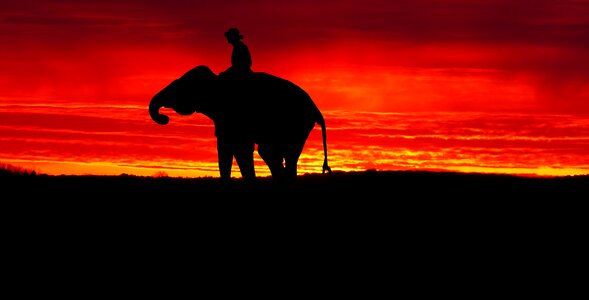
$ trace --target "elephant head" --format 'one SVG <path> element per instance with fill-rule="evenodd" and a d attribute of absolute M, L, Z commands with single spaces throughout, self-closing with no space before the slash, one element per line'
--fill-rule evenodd
<path fill-rule="evenodd" d="M 152 119 L 157 123 L 161 125 L 166 125 L 169 121 L 169 117 L 159 112 L 162 107 L 171 108 L 180 115 L 190 115 L 201 110 L 204 103 L 209 96 L 211 89 L 218 76 L 207 67 L 202 65 L 194 68 L 186 73 L 181 77 L 175 80 L 158 92 L 151 100 L 149 104 L 149 113 Z"/>

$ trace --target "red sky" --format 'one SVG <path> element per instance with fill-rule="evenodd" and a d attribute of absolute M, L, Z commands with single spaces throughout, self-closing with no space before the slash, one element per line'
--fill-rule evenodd
<path fill-rule="evenodd" d="M 562 174 L 585 173 L 589 168 L 584 147 L 587 140 L 586 121 L 589 111 L 589 0 L 524 0 L 516 1 L 424 0 L 402 1 L 372 0 L 353 1 L 269 0 L 239 1 L 118 1 L 37 1 L 25 0 L 0 3 L 0 132 L 0 161 L 35 168 L 52 173 L 127 173 L 148 174 L 158 167 L 173 175 L 173 168 L 203 168 L 215 175 L 214 140 L 206 119 L 195 117 L 177 117 L 166 127 L 150 122 L 146 107 L 152 95 L 171 81 L 196 65 L 205 64 L 218 73 L 228 67 L 231 49 L 222 34 L 231 26 L 239 27 L 253 56 L 253 70 L 271 73 L 293 81 L 309 92 L 321 110 L 333 118 L 326 120 L 333 131 L 334 164 L 344 170 L 371 168 L 410 169 L 419 167 L 476 170 Z M 376 129 L 364 113 L 379 117 L 380 129 L 399 126 L 401 120 L 420 120 L 440 130 L 433 139 L 399 148 L 406 141 L 415 141 L 416 132 L 406 126 L 406 132 L 383 133 L 387 142 L 371 140 L 344 130 L 357 126 Z M 472 130 L 463 136 L 485 141 L 473 155 L 472 145 L 452 145 L 452 158 L 444 141 L 456 136 L 439 137 L 444 132 L 455 134 L 456 124 Z M 192 154 L 190 141 L 183 150 L 166 146 L 175 129 L 174 121 L 187 126 L 200 150 Z M 541 139 L 567 141 L 566 145 L 528 143 L 513 148 L 513 140 L 528 141 Z M 541 153 L 527 164 L 519 161 L 516 152 Z M 480 114 L 508 122 L 490 126 Z M 363 149 L 377 148 L 359 153 L 349 146 L 358 142 Z M 314 153 L 312 140 L 304 155 Z M 459 121 L 449 122 L 448 115 L 457 116 Z M 418 139 L 433 133 L 418 132 Z M 409 158 L 402 153 L 420 153 Z M 338 120 L 345 115 L 346 127 Z M 497 130 L 506 130 L 503 135 L 496 135 Z M 393 117 L 400 113 L 408 119 Z M 548 168 L 560 171 L 541 172 Z M 139 169 L 150 162 L 150 168 Z"/>

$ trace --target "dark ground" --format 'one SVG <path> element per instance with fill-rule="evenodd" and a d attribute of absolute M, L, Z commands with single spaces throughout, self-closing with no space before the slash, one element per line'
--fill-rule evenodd
<path fill-rule="evenodd" d="M 105 201 L 158 201 L 167 202 L 188 201 L 196 204 L 216 201 L 229 202 L 240 200 L 254 202 L 260 199 L 303 203 L 312 200 L 316 205 L 322 203 L 352 202 L 367 203 L 379 201 L 393 203 L 410 199 L 429 202 L 463 200 L 474 201 L 488 199 L 499 201 L 510 199 L 514 201 L 534 201 L 536 196 L 551 197 L 555 200 L 573 199 L 586 194 L 589 190 L 589 175 L 582 176 L 548 177 L 526 177 L 510 175 L 419 171 L 366 171 L 362 172 L 335 172 L 331 174 L 300 174 L 296 182 L 279 189 L 268 176 L 259 178 L 257 187 L 248 187 L 239 179 L 234 179 L 232 185 L 222 185 L 217 178 L 179 178 L 161 177 L 157 178 L 125 175 L 115 176 L 68 176 L 26 175 L 0 176 L 0 185 L 9 198 L 18 199 L 74 199 L 81 200 L 99 198 Z"/>
<path fill-rule="evenodd" d="M 192 214 L 206 213 L 234 214 L 238 217 L 249 214 L 270 217 L 304 215 L 330 216 L 337 217 L 347 215 L 368 220 L 375 216 L 382 218 L 405 212 L 397 217 L 404 218 L 413 215 L 435 220 L 451 214 L 459 218 L 477 215 L 484 217 L 537 210 L 553 210 L 580 205 L 589 199 L 589 176 L 574 176 L 547 178 L 465 173 L 414 171 L 366 171 L 362 172 L 335 172 L 331 174 L 300 174 L 297 181 L 285 187 L 277 187 L 269 177 L 259 178 L 257 186 L 249 187 L 240 179 L 234 179 L 232 185 L 222 185 L 218 178 L 178 178 L 162 177 L 156 178 L 124 175 L 118 176 L 57 176 L 35 175 L 0 176 L 3 204 L 28 205 L 59 213 L 81 211 L 94 215 L 117 213 L 136 215 L 131 212 L 143 212 L 135 216 L 156 215 L 162 218 L 184 215 L 188 218 Z"/>
<path fill-rule="evenodd" d="M 283 189 L 276 188 L 269 178 L 260 178 L 258 188 L 247 189 L 241 180 L 235 180 L 233 187 L 222 186 L 216 178 L 185 179 L 124 176 L 0 176 L 4 257 L 14 265 L 9 274 L 27 276 L 33 271 L 43 278 L 54 278 L 58 269 L 73 274 L 106 274 L 125 283 L 129 276 L 174 276 L 186 281 L 192 273 L 216 277 L 235 272 L 242 278 L 251 278 L 253 272 L 262 272 L 274 282 L 284 281 L 284 274 L 303 274 L 305 279 L 325 285 L 325 279 L 354 285 L 362 281 L 371 286 L 389 287 L 393 281 L 416 291 L 433 288 L 438 292 L 450 286 L 441 282 L 457 284 L 456 288 L 479 287 L 478 293 L 497 288 L 498 282 L 520 284 L 522 280 L 533 278 L 541 280 L 565 273 L 564 267 L 578 264 L 586 235 L 586 205 L 589 188 L 589 176 L 543 178 L 438 172 L 368 171 L 364 172 L 300 175 L 296 183 Z M 359 296 L 368 292 L 361 288 Z M 83 282 L 85 277 L 74 279 Z"/>

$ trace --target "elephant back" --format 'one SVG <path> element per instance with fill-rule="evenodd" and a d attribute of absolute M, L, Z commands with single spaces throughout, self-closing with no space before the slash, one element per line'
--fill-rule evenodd
<path fill-rule="evenodd" d="M 234 79 L 220 79 L 220 91 L 223 95 L 223 103 L 219 105 L 222 112 L 217 118 L 217 132 L 222 132 L 226 135 L 234 135 L 239 138 L 252 139 L 258 143 L 274 142 L 287 143 L 291 141 L 305 139 L 319 118 L 321 114 L 313 101 L 306 91 L 292 82 L 270 74 L 261 72 L 255 72 L 246 78 Z"/>
<path fill-rule="evenodd" d="M 306 137 L 315 124 L 318 119 L 319 111 L 312 99 L 307 92 L 297 85 L 289 81 L 276 76 L 265 73 L 254 73 L 252 79 L 253 83 L 251 86 L 254 90 L 250 92 L 252 98 L 252 102 L 256 104 L 254 110 L 254 114 L 257 120 L 255 123 L 257 135 L 257 139 L 262 142 L 266 139 L 270 139 L 283 138 L 290 141 L 294 136 L 299 135 Z"/>

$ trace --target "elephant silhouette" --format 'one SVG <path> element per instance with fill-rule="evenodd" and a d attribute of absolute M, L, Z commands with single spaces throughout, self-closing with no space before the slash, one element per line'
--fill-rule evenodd
<path fill-rule="evenodd" d="M 256 178 L 253 155 L 256 143 L 258 153 L 268 167 L 273 180 L 285 182 L 295 179 L 297 175 L 297 164 L 309 134 L 317 123 L 321 126 L 324 153 L 323 172 L 332 173 L 328 163 L 326 132 L 326 125 L 322 114 L 306 91 L 288 80 L 263 72 L 255 72 L 246 77 L 237 79 L 220 77 L 204 64 L 193 68 L 180 77 L 174 80 L 154 95 L 149 104 L 149 114 L 156 123 L 163 125 L 168 124 L 169 117 L 160 113 L 161 107 L 170 108 L 180 115 L 190 115 L 194 113 L 202 113 L 213 121 L 217 140 L 218 165 L 221 181 L 231 181 L 231 169 L 234 157 L 245 182 L 255 182 Z"/>

